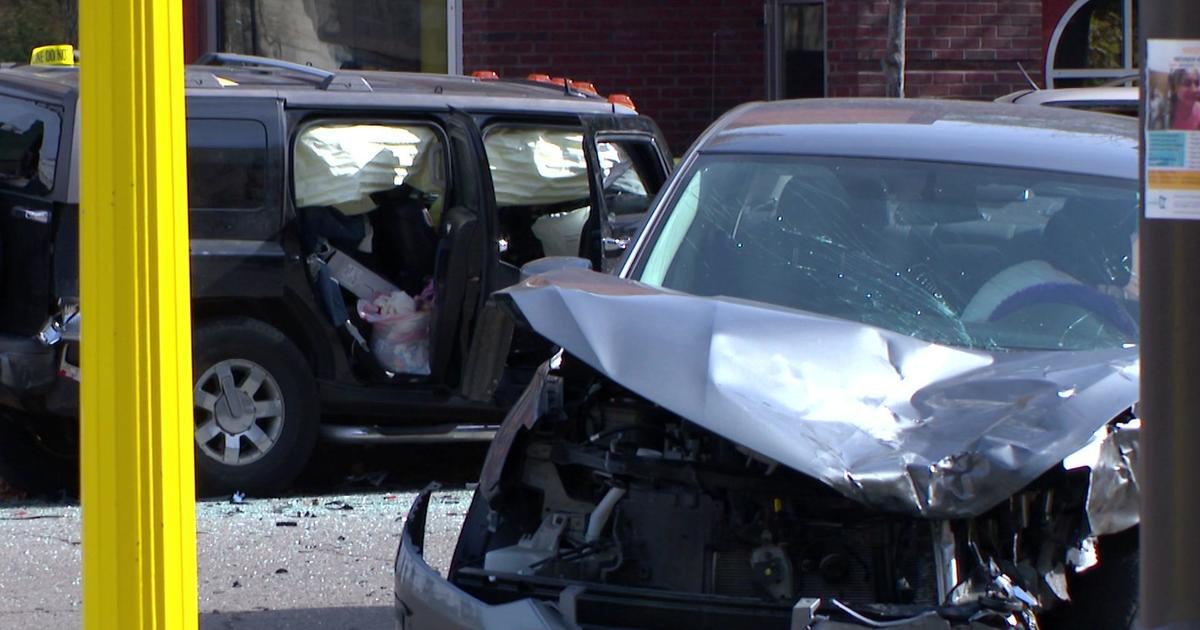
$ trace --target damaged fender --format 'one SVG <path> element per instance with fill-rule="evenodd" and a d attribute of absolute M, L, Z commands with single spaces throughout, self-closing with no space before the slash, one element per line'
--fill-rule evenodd
<path fill-rule="evenodd" d="M 981 515 L 1089 443 L 1094 434 L 1138 400 L 1137 350 L 992 352 L 939 345 L 869 325 L 736 299 L 700 297 L 654 288 L 629 280 L 578 270 L 565 270 L 533 277 L 500 293 L 535 331 L 629 390 L 713 432 L 823 482 L 852 499 L 877 509 L 932 519 L 958 519 Z M 1129 483 L 1099 485 L 1089 496 L 1089 513 L 1119 494 L 1123 506 L 1130 503 Z M 1128 435 L 1112 445 L 1114 462 L 1133 462 L 1137 435 Z M 1121 518 L 1092 524 L 1103 532 L 1130 521 L 1128 512 Z M 1097 484 L 1124 469 L 1115 464 L 1092 477 Z M 539 401 L 522 398 L 513 414 Z"/>
<path fill-rule="evenodd" d="M 1086 510 L 1091 533 L 1096 536 L 1116 533 L 1138 525 L 1140 518 L 1140 492 L 1136 471 L 1138 464 L 1138 451 L 1141 423 L 1137 417 L 1124 422 L 1112 422 L 1098 430 L 1089 444 L 1064 460 L 1064 466 L 1068 469 L 1090 468 Z"/>

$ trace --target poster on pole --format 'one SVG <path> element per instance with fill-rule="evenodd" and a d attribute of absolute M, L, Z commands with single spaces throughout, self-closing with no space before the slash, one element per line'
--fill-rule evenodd
<path fill-rule="evenodd" d="M 1149 39 L 1147 43 L 1146 77 L 1143 84 L 1147 97 L 1145 112 L 1146 140 L 1145 215 L 1149 218 L 1200 220 L 1200 99 L 1200 40 Z"/>

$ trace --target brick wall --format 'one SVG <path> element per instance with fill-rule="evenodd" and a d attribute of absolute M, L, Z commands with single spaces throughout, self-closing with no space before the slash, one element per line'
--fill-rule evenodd
<path fill-rule="evenodd" d="M 641 111 L 657 119 L 677 156 L 716 117 L 738 103 L 765 98 L 765 44 L 763 0 L 606 0 L 462 0 L 464 70 L 490 69 L 512 78 L 538 72 L 594 82 L 602 93 L 630 93 Z M 913 97 L 947 97 L 990 99 L 1027 86 L 1018 62 L 1040 83 L 1043 66 L 1043 0 L 908 0 L 907 95 Z M 886 47 L 887 0 L 827 0 L 828 96 L 883 96 L 884 77 L 880 63 Z"/>
<path fill-rule="evenodd" d="M 990 99 L 1028 86 L 1019 68 L 1018 63 L 1040 84 L 1043 67 L 1042 1 L 1020 0 L 907 0 L 906 95 L 912 97 L 936 97 Z M 885 91 L 881 60 L 885 52 L 888 16 L 888 0 L 827 0 L 827 49 L 829 67 L 828 96 L 882 96 Z"/>
<path fill-rule="evenodd" d="M 593 82 L 602 94 L 627 93 L 634 99 L 639 111 L 653 117 L 663 129 L 674 153 L 679 156 L 708 124 L 735 104 L 766 97 L 762 0 L 608 0 L 602 3 L 586 0 L 462 0 L 464 71 L 495 70 L 503 77 L 523 77 L 535 71 Z"/>

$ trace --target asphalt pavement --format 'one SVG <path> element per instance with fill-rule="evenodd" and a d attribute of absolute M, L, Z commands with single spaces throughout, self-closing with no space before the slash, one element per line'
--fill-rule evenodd
<path fill-rule="evenodd" d="M 432 500 L 426 542 L 426 558 L 444 573 L 472 495 L 467 480 L 473 478 L 481 459 L 482 449 L 427 449 L 414 458 L 412 451 L 365 452 L 351 449 L 332 465 L 308 476 L 295 495 L 275 498 L 225 497 L 197 502 L 197 543 L 200 628 L 206 630 L 367 630 L 392 628 L 393 561 L 404 517 L 419 488 L 432 478 L 449 482 Z M 0 504 L 0 628 L 78 629 L 81 623 L 80 536 L 80 509 L 77 502 L 9 499 Z"/>

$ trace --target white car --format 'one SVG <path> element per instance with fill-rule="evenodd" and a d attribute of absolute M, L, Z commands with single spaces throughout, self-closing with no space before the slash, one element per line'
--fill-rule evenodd
<path fill-rule="evenodd" d="M 995 102 L 1013 103 L 1023 105 L 1039 105 L 1077 109 L 1137 117 L 1139 112 L 1139 88 L 1122 85 L 1112 86 L 1041 89 L 1032 89 L 1017 91 L 995 99 Z"/>

